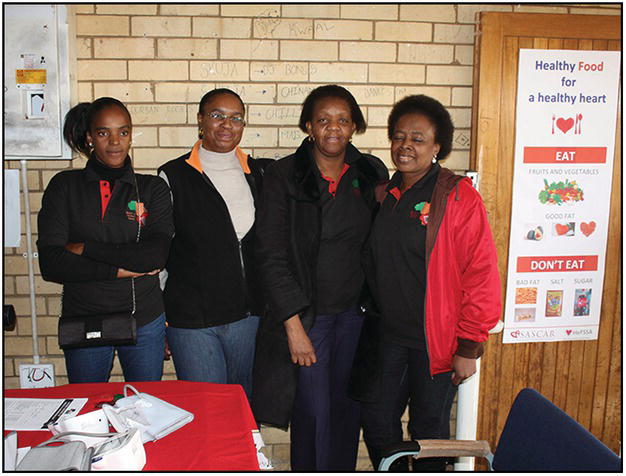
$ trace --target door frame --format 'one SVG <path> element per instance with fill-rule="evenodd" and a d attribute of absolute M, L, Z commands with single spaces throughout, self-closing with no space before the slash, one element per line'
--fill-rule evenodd
<path fill-rule="evenodd" d="M 488 440 L 494 448 L 515 395 L 524 386 L 533 386 L 540 391 L 542 384 L 551 379 L 546 396 L 586 427 L 613 450 L 618 452 L 621 442 L 621 380 L 611 377 L 621 370 L 621 117 L 620 100 L 613 174 L 613 182 L 600 333 L 597 341 L 519 344 L 502 344 L 501 333 L 491 337 L 481 364 L 478 424 L 478 438 Z M 474 63 L 470 168 L 479 172 L 481 194 L 484 200 L 498 250 L 503 297 L 506 291 L 515 133 L 515 91 L 505 90 L 503 84 L 517 83 L 517 67 L 510 57 L 505 57 L 506 45 L 510 48 L 512 36 L 520 40 L 518 49 L 539 38 L 540 47 L 535 41 L 535 48 L 556 49 L 621 49 L 621 16 L 484 12 L 479 17 Z M 583 357 L 576 362 L 577 381 L 564 391 L 571 375 L 560 368 L 576 357 L 578 352 L 588 352 L 597 366 L 593 372 L 583 367 Z M 502 375 L 518 369 L 518 365 L 525 368 L 520 374 L 503 381 Z M 584 391 L 592 388 L 594 395 L 589 402 L 584 399 Z M 544 366 L 552 369 L 547 377 L 541 374 Z M 534 351 L 541 352 L 542 358 L 533 360 Z M 583 47 L 573 47 L 582 39 Z"/>

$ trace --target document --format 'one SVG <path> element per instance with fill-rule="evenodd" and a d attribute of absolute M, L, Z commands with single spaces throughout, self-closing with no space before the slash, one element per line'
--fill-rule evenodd
<path fill-rule="evenodd" d="M 79 412 L 87 402 L 88 398 L 48 399 L 26 398 L 4 398 L 4 430 L 11 430 L 42 431 L 48 431 L 48 424 L 53 424 L 68 418 L 77 416 Z"/>

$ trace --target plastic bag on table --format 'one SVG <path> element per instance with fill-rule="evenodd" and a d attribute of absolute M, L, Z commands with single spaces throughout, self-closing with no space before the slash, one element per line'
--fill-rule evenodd
<path fill-rule="evenodd" d="M 142 443 L 159 439 L 180 428 L 193 420 L 194 415 L 189 412 L 151 395 L 138 392 L 133 386 L 126 384 L 124 388 L 124 398 L 117 400 L 114 406 L 108 405 L 103 405 L 103 409 L 112 426 L 119 432 L 124 432 L 132 428 L 138 428 L 141 432 Z M 128 396 L 128 389 L 133 391 L 136 395 Z"/>

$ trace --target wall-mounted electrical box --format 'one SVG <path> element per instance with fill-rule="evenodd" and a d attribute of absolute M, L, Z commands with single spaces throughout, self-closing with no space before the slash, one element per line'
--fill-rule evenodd
<path fill-rule="evenodd" d="M 30 159 L 71 159 L 71 152 L 62 139 L 62 119 L 69 109 L 70 97 L 67 14 L 67 6 L 44 4 L 14 4 L 4 6 L 4 156 L 5 160 Z"/>

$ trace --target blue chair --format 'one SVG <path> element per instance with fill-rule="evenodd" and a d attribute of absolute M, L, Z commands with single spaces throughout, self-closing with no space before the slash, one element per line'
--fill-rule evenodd
<path fill-rule="evenodd" d="M 534 389 L 524 388 L 517 396 L 511 408 L 494 454 L 492 454 L 487 441 L 432 440 L 406 441 L 389 449 L 379 465 L 379 471 L 387 471 L 392 463 L 399 458 L 409 456 L 416 458 L 437 457 L 483 457 L 488 461 L 490 470 L 499 471 L 582 471 L 595 472 L 599 471 L 622 472 L 622 460 L 586 429 Z"/>

